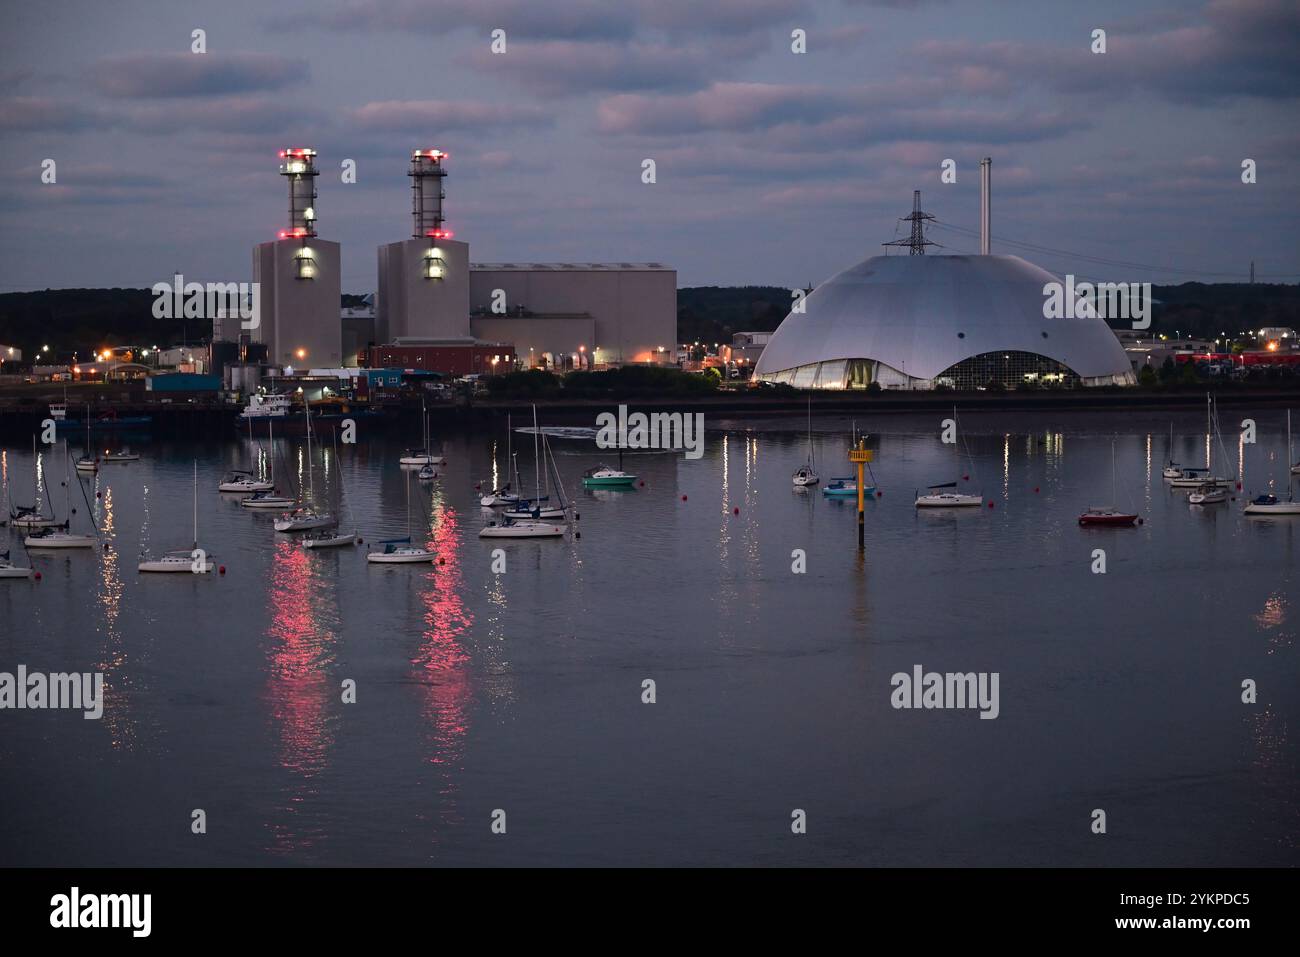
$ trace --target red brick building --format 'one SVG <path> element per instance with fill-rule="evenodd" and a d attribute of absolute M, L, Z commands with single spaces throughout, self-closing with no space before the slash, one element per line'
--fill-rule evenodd
<path fill-rule="evenodd" d="M 434 340 L 414 341 L 410 340 L 369 347 L 366 365 L 372 368 L 398 368 L 428 371 L 452 376 L 501 374 L 515 370 L 515 354 L 513 345 L 472 340 Z"/>

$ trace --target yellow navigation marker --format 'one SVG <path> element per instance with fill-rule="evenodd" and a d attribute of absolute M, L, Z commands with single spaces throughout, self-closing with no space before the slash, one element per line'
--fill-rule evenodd
<path fill-rule="evenodd" d="M 857 446 L 850 449 L 848 455 L 849 461 L 857 466 L 858 537 L 859 551 L 865 550 L 864 512 L 864 465 L 873 460 L 873 451 L 866 449 L 865 444 L 865 439 L 859 439 Z"/>

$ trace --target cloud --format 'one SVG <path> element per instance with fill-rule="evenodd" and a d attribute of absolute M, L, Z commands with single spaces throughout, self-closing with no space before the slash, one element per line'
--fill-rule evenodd
<path fill-rule="evenodd" d="M 72 132 L 108 126 L 110 121 L 99 111 L 65 99 L 45 97 L 17 96 L 0 99 L 0 132 Z"/>
<path fill-rule="evenodd" d="M 507 55 L 494 55 L 486 46 L 469 52 L 462 60 L 477 69 L 506 77 L 525 89 L 553 95 L 578 94 L 590 92 L 687 89 L 700 87 L 717 74 L 719 52 L 707 48 L 658 43 L 577 42 L 569 40 L 514 44 Z"/>
<path fill-rule="evenodd" d="M 391 100 L 368 103 L 345 113 L 346 121 L 352 126 L 366 131 L 403 132 L 418 134 L 417 140 L 451 130 L 481 130 L 493 128 L 513 128 L 549 125 L 552 121 L 552 113 L 537 107 L 505 105 L 485 102 L 432 100 L 406 101 Z"/>
<path fill-rule="evenodd" d="M 1110 98 L 1118 94 L 1149 92 L 1178 103 L 1205 106 L 1237 98 L 1288 99 L 1300 96 L 1300 59 L 1295 52 L 1295 37 L 1300 35 L 1300 5 L 1291 0 L 1213 0 L 1204 7 L 1200 20 L 1145 34 L 1136 25 L 1131 33 L 1119 28 L 1107 31 L 1107 53 L 1094 55 L 1089 48 L 1090 38 L 1082 36 L 1071 48 L 1006 41 L 979 44 L 969 40 L 927 41 L 918 49 L 958 90 L 1002 93 L 1017 88 L 1045 86 L 1056 93 Z"/>
<path fill-rule="evenodd" d="M 274 97 L 252 96 L 229 96 L 195 101 L 177 101 L 135 106 L 123 112 L 120 118 L 120 125 L 134 132 L 150 134 L 173 134 L 182 130 L 237 135 L 280 133 L 290 137 L 297 131 L 310 131 L 329 125 L 332 121 L 328 113 Z"/>
<path fill-rule="evenodd" d="M 604 0 L 568 0 L 562 3 L 542 3 L 531 0 L 355 0 L 336 9 L 299 13 L 272 20 L 273 29 L 300 30 L 304 24 L 313 23 L 326 29 L 343 32 L 363 31 L 441 34 L 454 29 L 469 28 L 481 31 L 486 46 L 491 31 L 498 28 L 506 31 L 508 49 L 510 39 L 606 38 L 629 37 L 635 32 L 635 11 L 629 6 Z"/>
<path fill-rule="evenodd" d="M 88 78 L 98 91 L 108 96 L 124 98 L 163 98 L 200 97 L 280 89 L 308 77 L 309 65 L 306 60 L 259 53 L 217 54 L 178 53 L 174 54 L 137 54 L 103 59 L 91 67 Z"/>

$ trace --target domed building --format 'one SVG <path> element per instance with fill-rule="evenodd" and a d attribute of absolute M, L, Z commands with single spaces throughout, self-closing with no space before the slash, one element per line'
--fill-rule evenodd
<path fill-rule="evenodd" d="M 1045 318 L 1046 285 L 1060 283 L 1054 275 L 1018 257 L 989 255 L 990 159 L 981 161 L 981 255 L 925 255 L 924 223 L 936 217 L 921 211 L 919 191 L 915 191 L 910 238 L 882 244 L 910 248 L 910 255 L 872 257 L 841 272 L 808 294 L 780 324 L 755 365 L 754 378 L 803 388 L 864 389 L 877 382 L 882 388 L 931 389 L 941 385 L 964 390 L 999 384 L 1004 387 L 1133 385 L 1136 380 L 1125 352 L 1109 326 L 1091 310 L 1079 318 Z"/>

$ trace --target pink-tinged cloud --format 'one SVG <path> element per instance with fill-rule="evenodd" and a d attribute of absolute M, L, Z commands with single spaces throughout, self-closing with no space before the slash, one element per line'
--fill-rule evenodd
<path fill-rule="evenodd" d="M 109 126 L 109 120 L 99 111 L 69 100 L 49 97 L 16 96 L 0 99 L 0 131 L 11 132 L 71 132 Z"/>
<path fill-rule="evenodd" d="M 535 42 L 517 41 L 505 56 L 494 54 L 485 46 L 474 48 L 460 60 L 487 74 L 504 77 L 527 90 L 556 95 L 651 89 L 669 90 L 699 87 L 716 73 L 715 53 L 706 48 L 665 44 L 629 43 L 603 41 L 587 42 L 557 40 Z"/>
<path fill-rule="evenodd" d="M 548 125 L 552 122 L 552 113 L 539 107 L 468 101 L 421 100 L 405 101 L 390 100 L 369 103 L 346 112 L 345 119 L 350 126 L 368 131 L 409 132 L 423 137 L 440 135 L 447 130 L 481 130 L 497 128 L 507 129 Z"/>
<path fill-rule="evenodd" d="M 310 68 L 307 60 L 260 53 L 213 53 L 136 54 L 102 59 L 89 69 L 89 81 L 93 89 L 107 96 L 125 98 L 172 98 L 203 97 L 275 90 L 308 79 Z"/>

